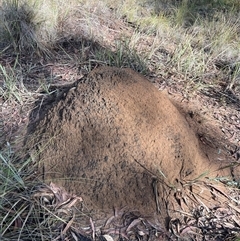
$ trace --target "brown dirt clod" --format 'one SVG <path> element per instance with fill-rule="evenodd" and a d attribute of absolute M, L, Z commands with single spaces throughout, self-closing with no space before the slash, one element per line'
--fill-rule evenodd
<path fill-rule="evenodd" d="M 101 67 L 91 72 L 87 77 L 80 80 L 75 87 L 70 88 L 57 100 L 51 106 L 43 117 L 36 123 L 29 127 L 30 134 L 27 138 L 27 143 L 37 143 L 37 151 L 40 166 L 44 166 L 44 176 L 45 180 L 63 185 L 67 190 L 81 196 L 90 209 L 106 210 L 125 207 L 139 211 L 145 214 L 154 214 L 159 207 L 162 215 L 166 214 L 166 205 L 163 201 L 172 193 L 176 201 L 181 200 L 177 196 L 183 188 L 184 184 L 195 180 L 208 171 L 210 175 L 218 168 L 218 164 L 210 161 L 200 148 L 197 137 L 184 117 L 172 103 L 165 94 L 157 90 L 147 79 L 131 70 L 107 67 Z M 156 197 L 160 200 L 158 204 Z"/>

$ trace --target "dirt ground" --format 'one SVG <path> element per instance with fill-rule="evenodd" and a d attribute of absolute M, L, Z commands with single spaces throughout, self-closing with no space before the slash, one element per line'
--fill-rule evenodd
<path fill-rule="evenodd" d="M 204 192 L 200 185 L 193 186 L 195 183 L 204 182 L 211 178 L 233 176 L 237 168 L 223 168 L 230 164 L 231 160 L 227 157 L 226 142 L 220 143 L 223 138 L 217 129 L 211 126 L 209 119 L 201 117 L 196 110 L 177 100 L 177 96 L 160 91 L 144 77 L 129 69 L 122 69 L 107 67 L 102 67 L 95 70 L 61 93 L 47 101 L 45 104 L 31 114 L 36 117 L 36 112 L 41 114 L 35 122 L 29 125 L 26 141 L 26 145 L 36 157 L 39 164 L 39 169 L 45 182 L 53 182 L 63 186 L 69 191 L 82 197 L 88 209 L 94 211 L 102 211 L 106 214 L 126 207 L 130 210 L 139 211 L 143 216 L 157 214 L 157 218 L 165 226 L 176 207 L 180 208 L 185 211 L 189 211 L 198 205 L 190 198 L 188 202 L 183 196 L 191 196 L 190 192 L 197 194 L 210 207 L 214 207 L 217 199 L 209 192 Z M 228 160 L 227 164 L 224 160 Z"/>

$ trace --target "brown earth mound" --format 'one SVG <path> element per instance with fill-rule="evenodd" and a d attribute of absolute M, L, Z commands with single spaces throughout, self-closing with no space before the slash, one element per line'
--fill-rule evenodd
<path fill-rule="evenodd" d="M 137 210 L 145 214 L 161 213 L 163 218 L 167 217 L 166 200 L 171 194 L 180 206 L 180 198 L 183 188 L 195 182 L 206 174 L 215 176 L 219 173 L 213 172 L 219 168 L 219 163 L 210 162 L 206 155 L 200 150 L 197 138 L 186 120 L 171 102 L 166 95 L 160 92 L 147 80 L 142 76 L 129 69 L 123 69 L 103 67 L 93 71 L 88 77 L 81 80 L 73 87 L 69 89 L 49 107 L 44 116 L 36 124 L 29 126 L 28 147 L 32 143 L 37 143 L 39 166 L 43 166 L 45 180 L 54 182 L 62 185 L 68 190 L 81 196 L 89 208 L 107 211 L 109 209 L 126 207 Z"/>

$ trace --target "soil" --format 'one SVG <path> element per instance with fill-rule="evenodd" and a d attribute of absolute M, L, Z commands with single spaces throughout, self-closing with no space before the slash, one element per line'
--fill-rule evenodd
<path fill-rule="evenodd" d="M 136 210 L 145 215 L 154 215 L 156 212 L 163 223 L 170 214 L 170 202 L 175 202 L 181 206 L 178 195 L 187 192 L 195 182 L 217 177 L 234 175 L 234 169 L 230 168 L 222 168 L 230 164 L 225 148 L 226 140 L 221 145 L 221 133 L 212 127 L 209 121 L 198 115 L 196 110 L 192 110 L 190 106 L 183 108 L 182 102 L 175 102 L 176 98 L 164 91 L 160 91 L 143 76 L 129 69 L 122 69 L 111 67 L 103 67 L 93 70 L 88 76 L 83 78 L 53 98 L 41 109 L 39 119 L 28 126 L 28 133 L 26 137 L 26 146 L 36 155 L 36 159 L 39 164 L 39 171 L 42 175 L 45 182 L 54 182 L 64 187 L 69 191 L 82 197 L 89 210 L 102 211 L 106 214 L 125 207 L 131 210 Z M 210 205 L 214 205 L 214 199 L 207 193 L 204 197 Z M 190 204 L 185 210 L 193 208 Z M 33 111 L 32 116 L 37 115 Z M 223 162 L 228 159 L 228 163 Z"/>

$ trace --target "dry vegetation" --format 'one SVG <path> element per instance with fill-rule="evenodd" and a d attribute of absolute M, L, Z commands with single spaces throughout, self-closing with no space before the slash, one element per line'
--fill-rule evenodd
<path fill-rule="evenodd" d="M 188 97 L 196 93 L 212 95 L 218 93 L 218 101 L 226 102 L 231 101 L 240 110 L 240 0 L 234 0 L 181 0 L 140 0 L 115 1 L 109 0 L 97 1 L 71 0 L 67 1 L 11 0 L 0 0 L 0 155 L 0 240 L 71 240 L 82 240 L 81 232 L 75 232 L 73 225 L 76 211 L 73 207 L 76 202 L 81 201 L 80 197 L 70 196 L 55 186 L 48 186 L 40 182 L 34 172 L 34 159 L 16 159 L 16 155 L 21 157 L 17 142 L 22 136 L 18 129 L 24 129 L 27 124 L 29 112 L 33 106 L 33 102 L 38 98 L 42 100 L 54 91 L 81 78 L 97 66 L 106 65 L 121 67 L 129 67 L 147 76 L 152 80 L 161 79 L 165 86 L 177 86 L 178 91 L 182 92 Z M 87 217 L 92 231 L 90 236 L 94 239 L 94 228 L 90 217 Z M 235 231 L 229 237 L 233 240 L 239 240 Z M 229 181 L 235 186 L 239 184 Z M 81 213 L 86 219 L 87 215 Z"/>

